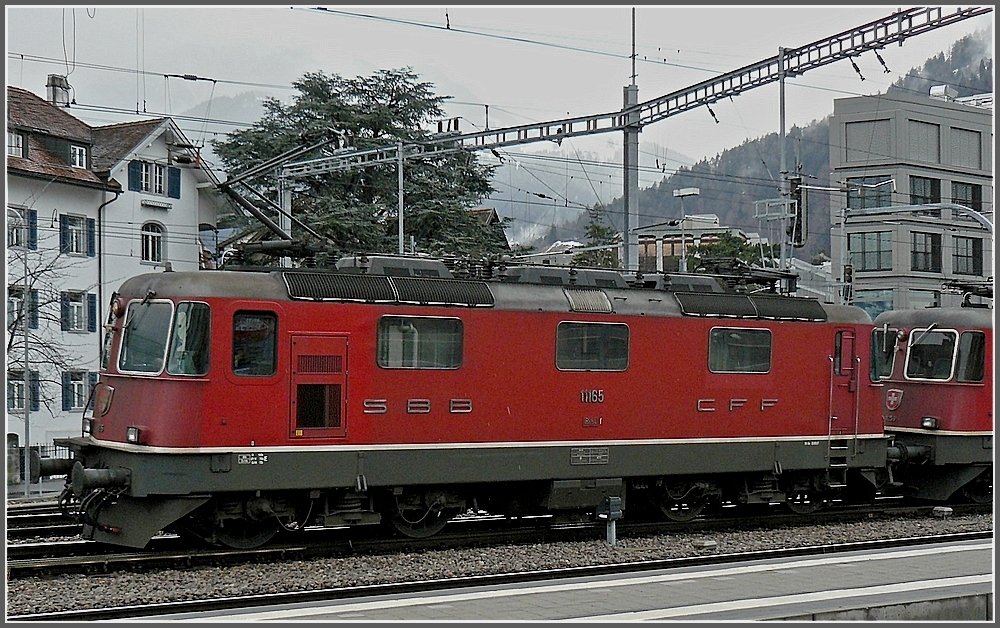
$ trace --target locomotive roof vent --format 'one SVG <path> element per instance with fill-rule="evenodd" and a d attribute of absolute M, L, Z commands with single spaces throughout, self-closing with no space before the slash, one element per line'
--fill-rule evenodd
<path fill-rule="evenodd" d="M 737 318 L 784 320 L 827 321 L 826 309 L 815 299 L 762 295 L 730 294 L 721 294 L 678 292 L 674 294 L 683 314 L 691 316 Z"/>
<path fill-rule="evenodd" d="M 611 270 L 541 265 L 537 266 L 529 266 L 511 267 L 507 269 L 505 281 L 509 283 L 526 283 L 603 288 L 620 288 L 625 289 L 629 287 L 625 279 L 619 271 Z"/>
<path fill-rule="evenodd" d="M 359 254 L 340 258 L 336 264 L 336 269 L 344 273 L 361 274 L 369 274 L 406 277 L 452 278 L 452 274 L 443 261 L 429 258 L 385 255 L 369 255 Z"/>
<path fill-rule="evenodd" d="M 720 278 L 713 276 L 705 276 L 665 273 L 666 274 L 643 276 L 643 288 L 679 292 L 697 292 L 720 293 L 731 292 Z"/>

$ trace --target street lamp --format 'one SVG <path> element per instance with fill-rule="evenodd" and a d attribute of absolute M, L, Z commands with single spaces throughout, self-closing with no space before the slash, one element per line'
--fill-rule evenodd
<path fill-rule="evenodd" d="M 681 236 L 682 254 L 680 266 L 680 272 L 687 272 L 686 243 L 686 237 L 684 223 L 686 217 L 684 213 L 684 198 L 687 196 L 695 196 L 700 194 L 700 189 L 696 187 L 676 189 L 673 192 L 673 196 L 681 198 Z"/>

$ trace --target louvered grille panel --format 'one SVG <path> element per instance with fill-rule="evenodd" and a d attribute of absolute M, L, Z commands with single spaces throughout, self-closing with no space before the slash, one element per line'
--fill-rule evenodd
<path fill-rule="evenodd" d="M 761 318 L 821 321 L 827 320 L 826 312 L 820 303 L 813 299 L 800 298 L 796 299 L 756 295 L 750 297 Z"/>
<path fill-rule="evenodd" d="M 717 317 L 756 318 L 757 312 L 750 298 L 746 295 L 707 293 L 691 293 L 677 292 L 675 296 L 681 307 L 682 312 L 687 315 Z"/>
<path fill-rule="evenodd" d="M 343 369 L 343 361 L 342 356 L 336 355 L 300 355 L 298 358 L 298 373 L 341 373 Z"/>
<path fill-rule="evenodd" d="M 397 300 L 392 285 L 387 276 L 333 273 L 285 272 L 284 277 L 290 298 L 316 300 L 341 300 L 371 302 L 393 302 Z"/>
<path fill-rule="evenodd" d="M 459 305 L 472 306 L 492 306 L 494 302 L 494 296 L 485 282 L 448 279 L 443 279 L 392 277 L 391 282 L 396 289 L 399 301 L 406 303 Z"/>
<path fill-rule="evenodd" d="M 571 310 L 577 312 L 600 313 L 612 313 L 613 310 L 611 302 L 607 295 L 603 290 L 595 289 L 587 289 L 578 288 L 574 289 L 564 289 L 564 292 L 570 304 Z"/>

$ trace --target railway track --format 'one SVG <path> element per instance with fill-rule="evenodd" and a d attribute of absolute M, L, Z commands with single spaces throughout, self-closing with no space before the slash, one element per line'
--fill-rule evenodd
<path fill-rule="evenodd" d="M 992 539 L 993 531 L 983 531 L 893 539 L 821 545 L 782 549 L 653 560 L 496 574 L 325 589 L 231 597 L 108 608 L 103 608 L 8 616 L 11 621 L 94 621 L 152 617 L 183 613 L 202 613 L 295 603 L 315 603 L 375 596 L 403 596 L 444 589 L 454 589 L 476 585 L 487 587 L 589 576 L 607 576 L 644 571 L 670 569 L 703 565 L 732 564 L 754 560 L 787 558 L 861 550 L 870 550 L 987 539 Z"/>
<path fill-rule="evenodd" d="M 445 531 L 427 539 L 379 537 L 374 530 L 308 529 L 290 536 L 286 542 L 248 550 L 206 548 L 174 535 L 158 535 L 144 550 L 124 551 L 119 547 L 81 540 L 7 544 L 7 579 L 77 573 L 87 574 L 225 565 L 284 560 L 299 560 L 350 555 L 450 549 L 481 546 L 590 540 L 605 538 L 605 523 L 586 521 L 567 522 L 544 518 L 512 520 L 489 516 L 462 518 L 449 524 Z M 697 519 L 689 522 L 618 522 L 617 533 L 624 538 L 684 532 L 707 532 L 740 529 L 760 529 L 854 522 L 877 518 L 928 517 L 934 509 L 929 506 L 894 506 L 890 508 L 842 508 L 806 515 L 791 513 L 769 513 L 751 517 L 731 515 Z M 952 506 L 954 514 L 976 514 L 992 512 L 987 505 Z"/>

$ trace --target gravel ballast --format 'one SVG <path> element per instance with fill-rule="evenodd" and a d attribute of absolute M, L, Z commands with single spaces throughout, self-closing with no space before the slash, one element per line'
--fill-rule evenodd
<path fill-rule="evenodd" d="M 993 515 L 962 516 L 845 523 L 777 529 L 676 534 L 629 538 L 619 536 L 615 546 L 608 545 L 603 536 L 592 541 L 519 545 L 384 555 L 368 555 L 233 566 L 161 570 L 139 573 L 115 573 L 103 575 L 68 575 L 17 579 L 7 583 L 7 616 L 71 610 L 127 606 L 239 596 L 528 571 L 715 554 L 725 554 L 829 544 L 978 531 L 993 530 Z"/>

